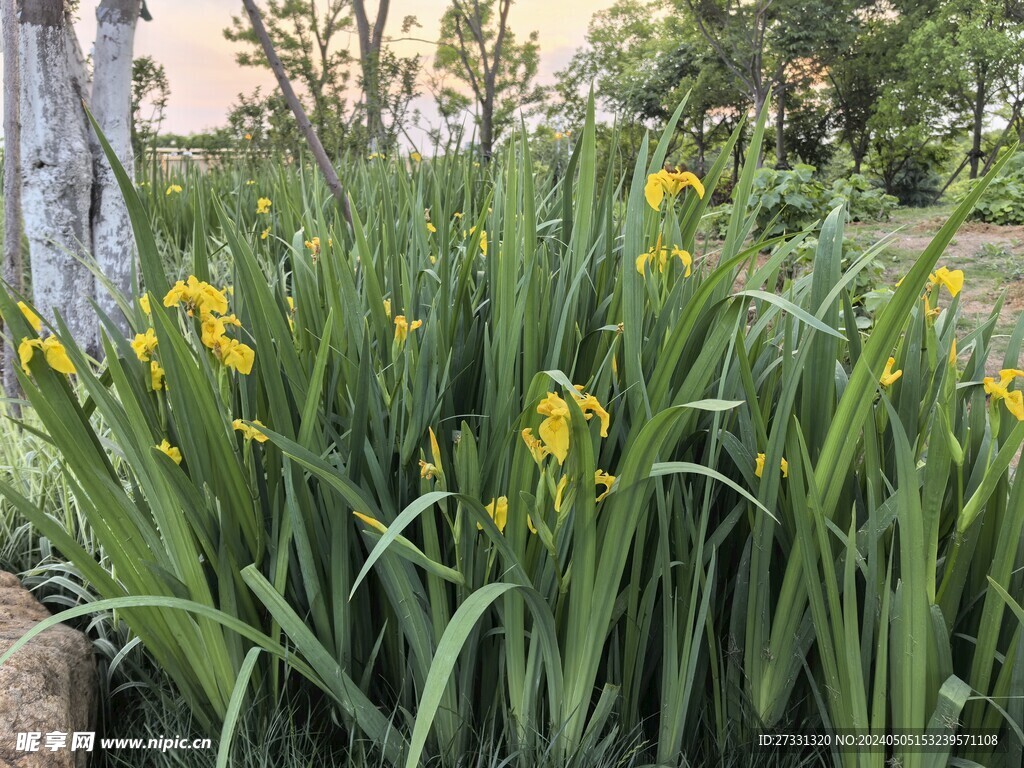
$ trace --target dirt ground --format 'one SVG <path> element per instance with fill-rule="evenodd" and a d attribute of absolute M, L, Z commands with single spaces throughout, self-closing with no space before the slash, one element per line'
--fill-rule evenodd
<path fill-rule="evenodd" d="M 962 315 L 961 323 L 965 331 L 971 330 L 989 317 L 998 298 L 1003 293 L 1005 297 L 993 335 L 989 369 L 992 373 L 1003 367 L 1008 337 L 1024 310 L 1024 226 L 1003 226 L 967 221 L 957 232 L 938 265 L 965 271 L 965 284 L 961 299 Z M 921 254 L 952 212 L 952 207 L 943 206 L 927 209 L 906 209 L 898 211 L 889 222 L 851 223 L 849 237 L 865 247 L 892 232 L 896 235 L 878 260 L 885 270 L 885 280 L 893 284 L 905 275 L 912 263 Z M 1013 367 L 1022 367 L 1019 361 L 1011 361 Z"/>

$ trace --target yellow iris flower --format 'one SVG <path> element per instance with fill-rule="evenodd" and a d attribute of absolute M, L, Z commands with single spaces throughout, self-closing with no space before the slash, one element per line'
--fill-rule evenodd
<path fill-rule="evenodd" d="M 258 199 L 256 212 L 258 215 L 269 214 L 273 202 L 268 198 L 262 197 Z"/>
<path fill-rule="evenodd" d="M 667 248 L 655 246 L 649 251 L 638 256 L 635 263 L 637 271 L 640 275 L 645 275 L 645 268 L 648 263 L 657 263 L 659 272 L 664 272 L 668 264 L 669 258 L 669 252 Z M 673 245 L 670 256 L 679 258 L 685 269 L 684 277 L 689 277 L 692 273 L 692 257 L 690 253 Z"/>
<path fill-rule="evenodd" d="M 226 290 L 218 290 L 205 281 L 199 281 L 194 275 L 190 275 L 186 281 L 177 281 L 164 297 L 163 305 L 168 308 L 183 304 L 191 317 L 197 309 L 201 315 L 210 312 L 221 314 L 227 313 L 228 305 L 226 295 Z"/>
<path fill-rule="evenodd" d="M 265 426 L 260 420 L 252 420 L 251 423 L 254 427 L 247 424 L 241 419 L 235 419 L 232 423 L 233 430 L 242 432 L 245 440 L 255 440 L 256 442 L 263 443 L 269 439 L 268 436 L 255 427 L 259 426 Z"/>
<path fill-rule="evenodd" d="M 176 464 L 180 465 L 182 460 L 182 455 L 179 449 L 171 445 L 168 440 L 164 439 L 159 445 L 153 446 L 158 450 L 166 455 Z"/>
<path fill-rule="evenodd" d="M 394 338 L 396 342 L 403 343 L 407 338 L 409 332 L 418 329 L 423 325 L 422 320 L 415 320 L 410 323 L 404 315 L 398 315 L 394 318 L 395 330 Z"/>
<path fill-rule="evenodd" d="M 558 461 L 559 465 L 563 464 L 569 448 L 569 412 L 567 404 L 555 393 L 549 392 L 537 407 L 537 413 L 546 417 L 539 427 L 539 435 L 548 453 L 555 456 Z"/>
<path fill-rule="evenodd" d="M 144 334 L 136 334 L 134 338 L 130 343 L 131 347 L 137 356 L 139 360 L 145 362 L 149 361 L 154 351 L 156 350 L 158 342 L 156 335 L 153 329 L 149 327 Z"/>
<path fill-rule="evenodd" d="M 617 478 L 599 469 L 595 473 L 595 484 L 604 486 L 605 490 L 597 496 L 596 501 L 601 502 L 610 492 Z"/>
<path fill-rule="evenodd" d="M 1000 380 L 997 384 L 993 377 L 985 377 L 983 381 L 985 392 L 990 395 L 993 401 L 1002 400 L 1008 411 L 1019 420 L 1024 421 L 1024 394 L 1019 390 L 1009 390 L 1010 384 L 1016 379 L 1020 378 L 1024 379 L 1024 370 L 1016 369 L 1002 369 L 1000 373 Z"/>
<path fill-rule="evenodd" d="M 940 267 L 936 272 L 929 275 L 929 288 L 939 285 L 946 287 L 949 292 L 953 297 L 957 296 L 962 289 L 964 284 L 964 274 L 962 270 L 955 270 L 951 271 L 946 267 Z"/>
<path fill-rule="evenodd" d="M 484 507 L 494 521 L 500 532 L 503 533 L 507 523 L 508 505 L 508 500 L 506 496 L 499 496 Z M 482 524 L 477 523 L 477 530 L 483 530 Z"/>
<path fill-rule="evenodd" d="M 28 365 L 34 356 L 34 352 L 37 348 L 42 352 L 47 364 L 54 370 L 63 374 L 76 374 L 76 369 L 68 357 L 65 349 L 56 337 L 50 336 L 45 339 L 34 339 L 22 338 L 18 350 L 22 368 L 26 374 L 31 374 Z"/>
<path fill-rule="evenodd" d="M 896 362 L 894 358 L 889 357 L 884 370 L 880 378 L 880 384 L 884 387 L 889 387 L 899 379 L 902 375 L 902 370 L 892 370 Z"/>
<path fill-rule="evenodd" d="M 214 350 L 225 367 L 244 375 L 250 374 L 254 363 L 254 350 L 248 346 L 236 340 L 223 337 Z"/>
<path fill-rule="evenodd" d="M 766 459 L 766 455 L 763 453 L 758 453 L 756 458 L 755 467 L 755 475 L 758 477 L 762 477 Z M 788 478 L 788 462 L 784 457 L 780 461 L 780 469 L 784 478 Z"/>
<path fill-rule="evenodd" d="M 655 210 L 659 209 L 665 196 L 676 197 L 685 187 L 692 187 L 699 197 L 703 198 L 705 191 L 703 184 L 693 173 L 682 171 L 673 172 L 663 169 L 655 173 L 649 175 L 644 191 L 647 202 Z"/>
<path fill-rule="evenodd" d="M 576 386 L 577 394 L 575 394 L 577 404 L 583 412 L 588 422 L 595 415 L 597 415 L 601 424 L 600 434 L 602 438 L 607 438 L 610 421 L 610 415 L 601 405 L 594 395 L 586 394 L 582 393 L 582 386 Z"/>
<path fill-rule="evenodd" d="M 529 449 L 534 460 L 537 464 L 541 464 L 543 460 L 549 452 L 541 439 L 533 436 L 533 432 L 531 428 L 524 428 L 521 433 L 522 439 Z"/>
<path fill-rule="evenodd" d="M 159 391 L 165 388 L 165 372 L 164 370 L 157 361 L 153 360 L 150 363 L 150 379 L 151 389 L 154 391 Z"/>

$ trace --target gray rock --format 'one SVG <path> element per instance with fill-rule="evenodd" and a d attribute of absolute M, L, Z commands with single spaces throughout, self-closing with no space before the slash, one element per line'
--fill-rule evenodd
<path fill-rule="evenodd" d="M 91 644 L 82 633 L 61 624 L 37 636 L 0 667 L 0 768 L 85 768 L 91 751 L 82 748 L 71 750 L 75 732 L 88 733 L 94 730 L 97 693 L 96 666 Z M 0 571 L 0 654 L 5 653 L 29 628 L 51 615 L 21 584 L 13 574 Z M 64 746 L 48 747 L 62 742 Z"/>

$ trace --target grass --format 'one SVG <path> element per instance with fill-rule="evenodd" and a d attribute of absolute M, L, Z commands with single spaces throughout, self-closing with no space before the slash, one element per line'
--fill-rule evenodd
<path fill-rule="evenodd" d="M 85 582 L 96 599 L 57 618 L 112 612 L 145 647 L 146 657 L 187 705 L 191 725 L 243 759 L 254 733 L 285 732 L 284 762 L 327 755 L 391 765 L 681 765 L 796 764 L 802 758 L 753 751 L 759 732 L 971 726 L 1002 730 L 1011 764 L 1020 751 L 1021 547 L 1024 481 L 1009 469 L 1024 433 L 1008 402 L 985 396 L 985 370 L 1016 367 L 1024 334 L 1020 319 L 993 361 L 999 306 L 977 327 L 965 328 L 963 298 L 929 280 L 947 253 L 974 199 L 958 207 L 922 247 L 870 329 L 857 331 L 849 288 L 879 248 L 843 267 L 848 231 L 841 208 L 820 224 L 812 270 L 789 276 L 782 268 L 804 233 L 782 243 L 751 237 L 750 191 L 765 119 L 754 128 L 723 241 L 703 250 L 695 239 L 710 198 L 684 188 L 655 210 L 644 197 L 649 174 L 662 167 L 672 124 L 654 147 L 645 142 L 633 166 L 599 179 L 592 117 L 562 178 L 534 171 L 528 144 L 519 137 L 493 166 L 480 169 L 470 157 L 357 162 L 349 170 L 356 222 L 347 230 L 321 184 L 299 166 L 185 178 L 181 197 L 125 184 L 150 308 L 124 296 L 134 330 L 156 340 L 141 356 L 124 340 L 108 336 L 99 362 L 88 360 L 55 317 L 46 320 L 78 372 L 69 379 L 36 354 L 21 379 L 33 419 L 59 456 L 60 485 L 18 471 L 0 492 Z M 852 766 L 935 765 L 946 758 L 900 748 L 889 754 L 839 750 L 811 759 Z M 0 294 L 15 340 L 35 335 L 6 292 Z M 172 283 L 190 274 L 213 285 L 176 302 Z M 972 747 L 956 757 L 996 765 L 1002 755 Z M 74 499 L 54 516 L 51 486 Z M 730 153 L 703 180 L 710 194 Z M 270 214 L 255 213 L 258 196 L 273 200 Z M 882 382 L 890 357 L 901 378 Z M 692 254 L 692 275 L 672 246 Z M 149 355 L 165 372 L 155 383 Z M 640 274 L 637 255 L 654 255 Z"/>

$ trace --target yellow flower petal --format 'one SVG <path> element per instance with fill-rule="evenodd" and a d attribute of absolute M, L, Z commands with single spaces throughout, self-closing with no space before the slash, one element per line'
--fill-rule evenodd
<path fill-rule="evenodd" d="M 603 500 L 610 492 L 617 478 L 599 469 L 595 471 L 595 484 L 604 486 L 606 490 L 597 496 L 596 501 L 599 502 Z"/>
<path fill-rule="evenodd" d="M 1007 410 L 1019 421 L 1024 421 L 1024 393 L 1018 390 L 1007 393 L 1004 400 Z"/>
<path fill-rule="evenodd" d="M 41 348 L 48 365 L 53 369 L 62 374 L 75 374 L 76 370 L 66 353 L 66 350 L 56 337 L 50 336 L 42 342 Z"/>
<path fill-rule="evenodd" d="M 171 445 L 168 440 L 164 439 L 159 445 L 153 446 L 158 450 L 166 455 L 176 464 L 180 465 L 182 460 L 182 455 L 179 449 Z"/>
<path fill-rule="evenodd" d="M 501 496 L 491 500 L 491 501 L 485 508 L 488 513 L 494 521 L 500 532 L 503 533 L 507 523 L 508 504 L 508 500 L 506 496 Z M 477 529 L 482 530 L 483 526 L 477 522 Z"/>
<path fill-rule="evenodd" d="M 23 301 L 19 301 L 17 305 L 20 310 L 33 329 L 38 333 L 42 327 L 42 322 L 39 316 Z"/>
<path fill-rule="evenodd" d="M 28 375 L 30 372 L 28 365 L 34 355 L 35 348 L 41 348 L 42 342 L 38 339 L 29 339 L 26 337 L 20 341 L 18 350 L 21 366 L 24 372 Z"/>

